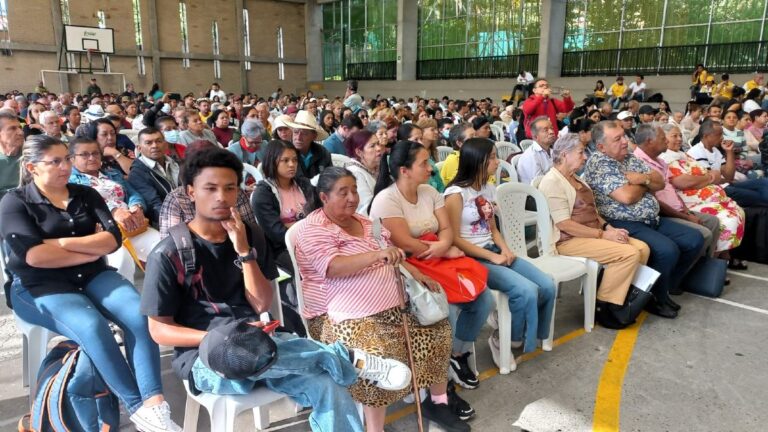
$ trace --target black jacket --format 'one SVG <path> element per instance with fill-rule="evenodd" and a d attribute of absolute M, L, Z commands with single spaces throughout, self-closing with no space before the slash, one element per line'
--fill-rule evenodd
<path fill-rule="evenodd" d="M 132 165 L 128 178 L 129 183 L 142 197 L 146 203 L 147 207 L 144 212 L 147 217 L 151 222 L 153 226 L 158 226 L 160 213 L 163 202 L 168 193 L 175 189 L 177 185 L 168 183 L 168 180 L 152 171 L 147 165 L 137 158 Z"/>
<path fill-rule="evenodd" d="M 303 160 L 303 156 L 299 153 L 298 173 L 297 177 L 302 174 L 306 179 L 311 179 L 322 172 L 327 167 L 332 166 L 332 160 L 331 153 L 322 145 L 315 142 L 312 142 L 310 146 L 310 151 L 312 154 L 308 165 L 305 167 Z"/>
<path fill-rule="evenodd" d="M 278 194 L 276 185 L 272 180 L 266 179 L 257 184 L 255 189 L 251 196 L 251 202 L 257 221 L 263 230 L 268 243 L 275 257 L 286 251 L 285 236 L 287 229 L 280 219 L 281 208 L 281 204 L 278 199 Z M 294 179 L 305 197 L 307 205 L 305 206 L 304 213 L 301 217 L 302 219 L 316 207 L 316 191 L 308 179 L 297 175 Z"/>

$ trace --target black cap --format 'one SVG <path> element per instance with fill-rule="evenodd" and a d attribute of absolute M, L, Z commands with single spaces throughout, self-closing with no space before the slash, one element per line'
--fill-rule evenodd
<path fill-rule="evenodd" d="M 642 105 L 639 110 L 639 114 L 656 114 L 657 110 L 652 107 L 653 106 L 647 105 Z"/>
<path fill-rule="evenodd" d="M 203 364 L 222 377 L 229 379 L 244 379 L 257 376 L 269 368 L 277 359 L 276 345 L 272 339 L 259 328 L 249 324 L 251 319 L 245 318 L 210 330 L 203 339 L 199 347 L 199 357 Z"/>

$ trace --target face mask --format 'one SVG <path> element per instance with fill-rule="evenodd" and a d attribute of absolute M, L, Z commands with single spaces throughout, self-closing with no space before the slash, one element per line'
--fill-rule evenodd
<path fill-rule="evenodd" d="M 447 130 L 443 130 L 442 132 L 442 136 L 447 139 L 449 138 L 450 131 L 449 129 Z"/>
<path fill-rule="evenodd" d="M 174 144 L 178 143 L 179 137 L 179 131 L 177 130 L 169 130 L 163 132 L 163 135 L 166 142 Z"/>

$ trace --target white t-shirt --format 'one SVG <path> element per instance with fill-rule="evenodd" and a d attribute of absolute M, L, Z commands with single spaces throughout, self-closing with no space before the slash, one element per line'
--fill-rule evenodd
<path fill-rule="evenodd" d="M 227 97 L 225 92 L 221 89 L 217 91 L 211 90 L 209 94 L 209 98 L 212 102 L 215 96 L 218 96 L 219 100 L 220 103 L 224 103 L 227 101 Z"/>
<path fill-rule="evenodd" d="M 373 221 L 378 218 L 404 218 L 409 227 L 411 237 L 418 238 L 425 234 L 438 232 L 439 224 L 435 214 L 436 209 L 444 207 L 444 198 L 438 191 L 431 186 L 426 184 L 419 185 L 417 191 L 417 204 L 410 203 L 400 192 L 395 183 L 375 196 L 371 206 L 370 217 Z"/>
<path fill-rule="evenodd" d="M 475 245 L 482 247 L 494 241 L 492 237 L 491 224 L 494 217 L 495 185 L 486 184 L 481 190 L 456 186 L 450 186 L 445 191 L 443 195 L 447 197 L 454 194 L 461 194 L 463 205 L 461 217 L 460 236 Z"/>
<path fill-rule="evenodd" d="M 756 109 L 760 109 L 760 105 L 752 99 L 749 99 L 744 102 L 743 107 L 743 108 L 746 113 L 750 113 Z"/>
<path fill-rule="evenodd" d="M 721 170 L 721 166 L 725 164 L 725 160 L 721 152 L 715 147 L 711 152 L 707 150 L 701 142 L 689 149 L 687 154 L 693 158 L 703 167 L 712 170 Z"/>
<path fill-rule="evenodd" d="M 637 82 L 633 82 L 629 85 L 629 89 L 632 91 L 632 95 L 634 95 L 639 92 L 644 92 L 646 88 L 646 83 L 644 82 L 639 83 L 641 84 L 637 84 Z"/>

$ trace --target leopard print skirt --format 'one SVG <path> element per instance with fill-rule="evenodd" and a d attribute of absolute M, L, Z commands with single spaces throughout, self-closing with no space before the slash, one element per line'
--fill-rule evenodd
<path fill-rule="evenodd" d="M 332 343 L 339 341 L 351 348 L 358 348 L 382 357 L 396 359 L 408 365 L 408 357 L 401 314 L 397 308 L 392 308 L 371 316 L 359 319 L 349 320 L 334 324 L 325 314 L 309 320 L 308 325 L 311 337 L 325 343 Z M 444 320 L 430 326 L 422 326 L 409 314 L 409 323 L 417 381 L 419 388 L 426 388 L 433 384 L 447 381 L 448 364 L 452 342 L 452 334 L 449 322 Z M 359 380 L 348 389 L 353 399 L 367 406 L 382 407 L 392 404 L 410 393 L 410 386 L 400 391 L 389 391 L 381 389 L 366 380 Z"/>

